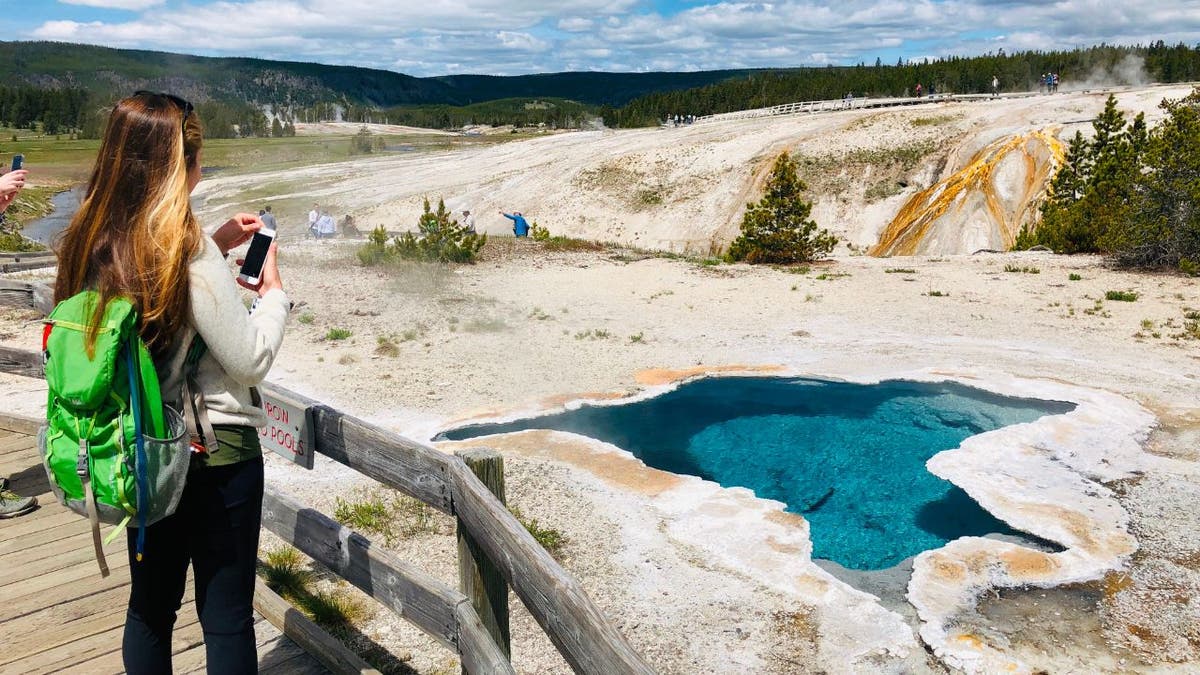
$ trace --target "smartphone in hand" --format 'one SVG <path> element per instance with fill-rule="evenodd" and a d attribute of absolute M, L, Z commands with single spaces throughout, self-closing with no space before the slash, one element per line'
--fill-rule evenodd
<path fill-rule="evenodd" d="M 261 280 L 262 269 L 271 245 L 275 241 L 276 231 L 263 228 L 254 234 L 240 271 L 239 278 L 248 285 L 255 286 L 259 284 Z"/>
<path fill-rule="evenodd" d="M 19 170 L 23 168 L 23 164 L 24 158 L 23 154 L 15 154 L 12 159 L 11 170 L 15 171 Z"/>

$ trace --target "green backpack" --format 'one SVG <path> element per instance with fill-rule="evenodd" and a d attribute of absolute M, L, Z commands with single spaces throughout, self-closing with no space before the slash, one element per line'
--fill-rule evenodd
<path fill-rule="evenodd" d="M 180 501 L 192 455 L 186 423 L 177 412 L 163 405 L 155 365 L 137 330 L 137 313 L 129 299 L 115 297 L 107 305 L 97 333 L 93 359 L 86 355 L 85 334 L 95 312 L 98 293 L 86 290 L 58 304 L 45 321 L 43 336 L 43 361 L 48 388 L 47 421 L 39 435 L 39 444 L 50 485 L 61 503 L 90 519 L 96 556 L 103 576 L 109 575 L 98 526 L 102 522 L 118 526 L 103 541 L 109 544 L 133 518 L 139 528 L 136 560 L 143 559 L 145 527 L 172 514 Z"/>

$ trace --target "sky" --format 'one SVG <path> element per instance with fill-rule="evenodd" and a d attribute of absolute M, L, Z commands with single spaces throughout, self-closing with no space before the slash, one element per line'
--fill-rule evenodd
<path fill-rule="evenodd" d="M 382 68 L 419 76 L 467 73 L 506 75 L 577 70 L 622 71 L 674 71 L 867 63 L 989 53 L 999 50 L 1064 49 L 1101 43 L 1127 44 L 1156 42 L 1200 44 L 1200 0 L 816 0 L 764 2 L 709 2 L 700 0 L 59 0 L 0 0 L 0 40 L 41 39 L 214 56 L 243 56 Z"/>

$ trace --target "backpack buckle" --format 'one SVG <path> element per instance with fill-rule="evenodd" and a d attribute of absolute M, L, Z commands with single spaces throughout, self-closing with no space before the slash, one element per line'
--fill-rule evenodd
<path fill-rule="evenodd" d="M 77 461 L 76 474 L 85 479 L 89 476 L 88 459 L 88 445 L 86 439 L 80 439 L 80 449 Z"/>

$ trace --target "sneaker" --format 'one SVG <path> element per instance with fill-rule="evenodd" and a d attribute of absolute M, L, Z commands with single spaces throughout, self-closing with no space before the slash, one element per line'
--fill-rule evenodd
<path fill-rule="evenodd" d="M 37 506 L 37 501 L 36 497 L 22 497 L 6 489 L 0 490 L 0 519 L 16 517 L 33 511 Z"/>

